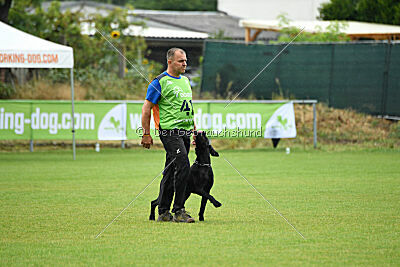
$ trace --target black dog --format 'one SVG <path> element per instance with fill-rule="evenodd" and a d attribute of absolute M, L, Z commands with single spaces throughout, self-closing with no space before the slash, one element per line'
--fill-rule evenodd
<path fill-rule="evenodd" d="M 219 155 L 210 144 L 205 132 L 195 132 L 196 138 L 196 146 L 195 151 L 196 155 L 196 159 L 190 170 L 186 192 L 185 201 L 189 198 L 190 194 L 193 193 L 200 195 L 202 198 L 201 205 L 199 213 L 199 220 L 204 222 L 204 213 L 206 205 L 208 200 L 216 207 L 220 207 L 222 204 L 209 194 L 214 182 L 214 177 L 211 165 L 210 156 L 218 157 Z M 159 197 L 151 202 L 151 211 L 149 219 L 151 220 L 155 220 L 155 209 L 159 203 Z"/>

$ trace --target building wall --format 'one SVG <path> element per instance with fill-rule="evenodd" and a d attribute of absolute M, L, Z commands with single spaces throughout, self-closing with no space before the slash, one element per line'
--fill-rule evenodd
<path fill-rule="evenodd" d="M 268 20 L 275 20 L 280 13 L 288 13 L 287 17 L 292 20 L 315 20 L 319 15 L 318 9 L 322 3 L 331 1 L 329 0 L 249 0 L 245 1 L 241 0 L 218 0 L 218 10 L 226 12 L 230 15 L 237 16 L 241 18 Z"/>

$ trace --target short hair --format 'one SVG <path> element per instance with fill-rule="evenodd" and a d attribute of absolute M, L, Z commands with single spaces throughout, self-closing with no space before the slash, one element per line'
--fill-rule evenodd
<path fill-rule="evenodd" d="M 179 51 L 185 54 L 187 53 L 183 50 L 183 49 L 175 47 L 174 48 L 170 48 L 167 52 L 167 60 L 171 60 L 173 58 L 176 51 Z"/>

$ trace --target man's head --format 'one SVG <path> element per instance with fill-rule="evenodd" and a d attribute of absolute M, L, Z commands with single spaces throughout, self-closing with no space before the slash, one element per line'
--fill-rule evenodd
<path fill-rule="evenodd" d="M 187 65 L 187 61 L 186 54 L 184 50 L 179 48 L 172 48 L 168 50 L 167 55 L 168 70 L 167 71 L 171 74 L 175 76 L 179 76 L 181 74 L 185 73 L 185 72 Z"/>

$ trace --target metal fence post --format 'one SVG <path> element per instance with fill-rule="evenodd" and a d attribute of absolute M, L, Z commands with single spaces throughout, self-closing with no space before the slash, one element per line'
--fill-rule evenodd
<path fill-rule="evenodd" d="M 330 73 L 329 81 L 328 94 L 328 106 L 331 107 L 332 107 L 332 89 L 333 85 L 334 67 L 335 49 L 335 44 L 332 44 L 331 56 Z"/>
<path fill-rule="evenodd" d="M 390 39 L 387 43 L 385 53 L 385 59 L 383 75 L 383 79 L 381 97 L 381 103 L 380 112 L 382 116 L 387 115 L 386 112 L 387 99 L 389 78 L 390 65 L 391 53 L 392 45 L 390 41 Z"/>
<path fill-rule="evenodd" d="M 31 138 L 30 143 L 30 152 L 33 152 L 34 146 L 33 140 Z"/>
<path fill-rule="evenodd" d="M 33 152 L 34 148 L 33 136 L 32 121 L 30 124 L 30 152 Z M 32 120 L 33 108 L 33 102 L 31 102 L 30 105 L 30 116 Z"/>
<path fill-rule="evenodd" d="M 317 120 L 316 107 L 316 103 L 313 103 L 313 132 L 314 148 L 317 148 Z"/>
<path fill-rule="evenodd" d="M 74 113 L 75 115 L 74 106 L 74 77 L 73 68 L 70 69 L 71 87 L 71 105 L 72 109 L 71 113 L 72 125 L 72 140 L 73 156 L 73 160 L 76 160 L 76 150 L 75 131 L 75 118 Z"/>

